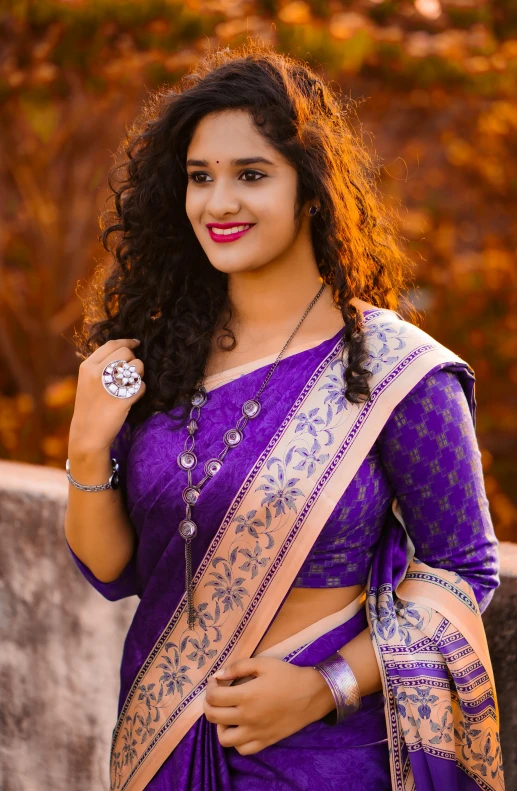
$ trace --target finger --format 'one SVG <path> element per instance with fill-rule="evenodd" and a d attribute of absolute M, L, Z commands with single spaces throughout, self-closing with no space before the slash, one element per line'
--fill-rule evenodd
<path fill-rule="evenodd" d="M 217 736 L 222 747 L 234 747 L 245 743 L 249 740 L 249 736 L 247 733 L 247 728 L 244 726 L 231 727 L 218 724 L 217 727 Z"/>
<path fill-rule="evenodd" d="M 210 705 L 205 699 L 203 707 L 204 715 L 209 722 L 228 726 L 234 726 L 243 724 L 241 720 L 242 715 L 239 707 L 223 707 Z"/>
<path fill-rule="evenodd" d="M 246 697 L 244 690 L 245 684 L 241 687 L 232 687 L 218 684 L 215 680 L 211 684 L 207 683 L 205 694 L 205 698 L 210 705 L 221 707 L 232 706 L 234 707 L 243 703 Z"/>
<path fill-rule="evenodd" d="M 254 676 L 259 674 L 261 667 L 261 661 L 255 658 L 244 658 L 223 667 L 213 674 L 213 678 L 218 679 L 225 679 L 225 680 L 238 678 L 250 675 Z"/>
<path fill-rule="evenodd" d="M 260 741 L 256 740 L 252 740 L 236 747 L 237 751 L 242 755 L 249 755 L 258 752 L 264 748 L 264 745 Z"/>
<path fill-rule="evenodd" d="M 100 363 L 115 352 L 125 347 L 131 350 L 136 349 L 139 345 L 136 339 L 125 338 L 123 339 L 115 339 L 108 341 L 97 349 L 86 359 L 94 364 Z"/>

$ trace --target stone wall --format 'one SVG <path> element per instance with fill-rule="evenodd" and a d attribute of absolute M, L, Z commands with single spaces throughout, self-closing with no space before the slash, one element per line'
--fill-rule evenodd
<path fill-rule="evenodd" d="M 0 697 L 3 703 L 3 736 L 0 740 L 0 790 L 5 791 L 106 791 L 109 787 L 108 777 L 109 749 L 112 731 L 116 721 L 120 661 L 124 637 L 138 602 L 137 596 L 116 602 L 108 602 L 90 586 L 75 566 L 64 539 L 64 518 L 69 484 L 64 471 L 35 465 L 0 462 Z"/>
<path fill-rule="evenodd" d="M 72 560 L 64 539 L 64 518 L 68 488 L 65 472 L 54 468 L 0 461 L 0 688 L 2 737 L 0 741 L 0 790 L 7 791 L 104 791 L 108 789 L 109 746 L 116 719 L 120 660 L 124 638 L 139 600 L 135 596 L 118 602 L 108 602 L 85 581 Z M 500 704 L 507 791 L 517 788 L 516 748 L 511 736 L 517 723 L 516 679 L 517 627 L 517 545 L 501 543 L 502 583 L 484 616 Z"/>

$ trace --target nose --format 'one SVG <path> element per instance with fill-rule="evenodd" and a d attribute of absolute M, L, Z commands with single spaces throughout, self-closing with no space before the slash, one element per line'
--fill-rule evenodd
<path fill-rule="evenodd" d="M 237 214 L 240 210 L 240 202 L 236 193 L 235 187 L 231 184 L 231 181 L 223 178 L 218 178 L 211 186 L 207 193 L 206 209 L 207 215 L 215 219 L 221 219 L 228 215 Z"/>

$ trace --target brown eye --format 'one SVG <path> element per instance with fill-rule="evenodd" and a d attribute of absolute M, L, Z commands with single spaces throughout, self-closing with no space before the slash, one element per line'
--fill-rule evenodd
<path fill-rule="evenodd" d="M 207 176 L 208 174 L 204 172 L 196 172 L 192 173 L 188 173 L 188 180 L 196 184 L 204 184 L 209 183 L 207 180 L 198 181 L 198 176 Z M 247 182 L 251 182 L 258 181 L 265 177 L 265 175 L 257 171 L 251 170 L 246 170 L 240 175 L 243 176 L 249 174 L 258 178 L 245 179 L 243 180 Z"/>
<path fill-rule="evenodd" d="M 251 179 L 251 181 L 257 181 L 264 177 L 264 174 L 262 174 L 256 171 L 250 170 L 246 170 L 248 171 L 244 171 L 242 175 L 248 174 L 252 173 L 251 174 L 255 176 L 259 176 L 259 178 L 255 179 Z M 247 178 L 246 181 L 248 180 Z"/>
<path fill-rule="evenodd" d="M 199 176 L 208 175 L 204 173 L 195 172 L 197 173 L 189 173 L 188 176 L 188 180 L 193 182 L 197 184 L 202 183 L 206 183 L 204 182 L 200 182 L 196 180 L 196 177 Z"/>

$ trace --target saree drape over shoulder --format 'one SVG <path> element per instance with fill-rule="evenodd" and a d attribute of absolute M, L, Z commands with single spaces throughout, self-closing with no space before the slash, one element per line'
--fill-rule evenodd
<path fill-rule="evenodd" d="M 80 571 L 103 595 L 112 600 L 135 594 L 141 598 L 124 644 L 118 712 L 111 749 L 110 788 L 125 791 L 251 791 L 268 788 L 276 791 L 345 790 L 450 791 L 504 789 L 495 684 L 481 616 L 499 582 L 497 544 L 489 516 L 475 436 L 474 372 L 464 360 L 392 311 L 377 309 L 364 312 L 372 396 L 368 403 L 350 404 L 345 397 L 342 333 L 283 359 L 263 394 L 261 414 L 246 428 L 243 442 L 229 452 L 219 473 L 204 486 L 196 506 L 197 536 L 193 543 L 195 629 L 188 629 L 183 569 L 184 544 L 176 529 L 185 512 L 181 493 L 186 483 L 175 459 L 184 442 L 184 431 L 173 430 L 166 415 L 156 414 L 130 434 L 125 424 L 111 450 L 120 462 L 123 494 L 139 537 L 136 553 L 117 580 L 102 584 L 72 552 Z M 223 664 L 252 655 L 292 587 L 346 586 L 359 583 L 364 589 L 354 602 L 261 653 L 300 665 L 314 665 L 368 627 L 382 678 L 382 691 L 364 697 L 362 709 L 335 727 L 319 720 L 253 755 L 245 756 L 218 743 L 216 728 L 202 715 L 206 679 Z M 196 448 L 201 466 L 222 449 L 222 432 L 234 425 L 244 400 L 253 396 L 273 359 L 263 358 L 254 369 L 235 369 L 232 377 L 212 389 L 201 416 Z M 420 410 L 417 420 L 409 414 L 415 404 Z"/>

